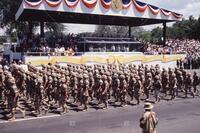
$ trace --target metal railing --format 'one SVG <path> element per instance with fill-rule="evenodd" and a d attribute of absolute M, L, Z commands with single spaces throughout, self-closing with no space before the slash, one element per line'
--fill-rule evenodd
<path fill-rule="evenodd" d="M 75 54 L 72 52 L 64 51 L 66 52 L 26 52 L 25 55 L 28 56 L 71 56 Z"/>

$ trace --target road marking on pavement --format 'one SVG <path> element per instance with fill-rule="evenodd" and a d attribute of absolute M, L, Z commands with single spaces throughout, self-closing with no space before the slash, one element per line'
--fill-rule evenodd
<path fill-rule="evenodd" d="M 52 118 L 62 116 L 60 115 L 51 115 L 47 116 L 37 117 L 27 118 L 21 119 L 17 119 L 13 121 L 0 121 L 0 124 L 7 123 L 20 122 L 24 121 L 35 120 L 47 118 Z"/>

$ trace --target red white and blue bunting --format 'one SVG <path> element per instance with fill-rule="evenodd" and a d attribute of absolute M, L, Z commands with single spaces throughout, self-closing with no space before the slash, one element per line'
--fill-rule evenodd
<path fill-rule="evenodd" d="M 76 6 L 79 2 L 79 0 L 64 0 L 66 4 L 69 8 L 73 8 L 76 7 Z"/>
<path fill-rule="evenodd" d="M 141 2 L 137 0 L 122 0 L 122 5 L 123 9 L 127 9 L 130 8 L 131 5 L 134 5 L 135 9 L 140 13 L 144 13 L 147 9 L 148 8 L 153 15 L 158 15 L 160 13 L 167 17 L 172 16 L 177 19 L 181 19 L 183 16 L 183 15 L 172 12 L 165 9 L 160 8 L 143 2 Z M 39 6 L 42 2 L 46 2 L 49 6 L 53 8 L 58 6 L 64 1 L 64 2 L 69 8 L 73 8 L 76 7 L 79 2 L 82 1 L 82 2 L 86 7 L 90 9 L 94 8 L 97 4 L 98 0 L 28 0 L 24 0 L 24 3 L 29 6 L 31 7 L 35 7 Z M 111 9 L 112 1 L 113 0 L 99 0 L 103 8 L 109 10 L 107 9 Z"/>
<path fill-rule="evenodd" d="M 167 10 L 160 8 L 162 9 L 160 9 L 162 13 L 166 16 L 170 16 L 171 14 L 171 12 Z"/>
<path fill-rule="evenodd" d="M 35 7 L 39 6 L 42 2 L 44 0 L 24 0 L 24 1 L 27 5 L 31 7 Z"/>
<path fill-rule="evenodd" d="M 90 9 L 95 7 L 97 3 L 97 0 L 82 0 L 82 1 L 87 8 L 91 8 Z"/>
<path fill-rule="evenodd" d="M 45 0 L 47 4 L 51 7 L 57 7 L 59 5 L 61 5 L 59 4 L 63 1 L 61 0 Z"/>
<path fill-rule="evenodd" d="M 179 14 L 172 12 L 173 16 L 178 19 L 180 19 L 184 16 L 181 14 Z"/>
<path fill-rule="evenodd" d="M 112 0 L 100 0 L 102 5 L 105 9 L 110 9 L 111 8 Z"/>
<path fill-rule="evenodd" d="M 157 15 L 160 11 L 161 10 L 157 7 L 152 5 L 148 5 L 149 8 L 152 13 L 152 14 Z"/>
<path fill-rule="evenodd" d="M 123 5 L 123 9 L 128 9 L 132 3 L 132 0 L 122 0 L 122 5 L 123 3 L 122 7 Z"/>
<path fill-rule="evenodd" d="M 147 8 L 147 4 L 146 3 L 135 0 L 133 0 L 133 2 L 136 8 L 139 12 L 145 12 Z"/>

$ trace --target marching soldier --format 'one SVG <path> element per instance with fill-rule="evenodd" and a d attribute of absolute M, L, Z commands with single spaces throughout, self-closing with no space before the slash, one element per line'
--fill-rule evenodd
<path fill-rule="evenodd" d="M 188 96 L 188 92 L 190 92 L 194 99 L 195 95 L 194 92 L 192 90 L 192 83 L 193 83 L 192 79 L 191 74 L 188 73 L 185 80 L 185 98 L 189 97 Z"/>
<path fill-rule="evenodd" d="M 129 80 L 128 93 L 131 98 L 131 101 L 133 101 L 134 95 L 134 91 L 136 87 L 135 86 L 137 81 L 136 80 L 134 76 L 136 75 L 132 74 L 131 77 L 130 82 Z"/>
<path fill-rule="evenodd" d="M 53 88 L 51 92 L 50 91 L 52 99 L 53 100 L 51 100 L 53 105 L 53 103 L 57 104 L 58 96 L 58 90 L 57 92 L 58 88 L 58 79 L 56 78 L 56 74 L 52 73 L 54 74 L 52 74 L 54 78 L 53 79 L 52 88 Z"/>
<path fill-rule="evenodd" d="M 89 96 L 92 102 L 94 98 L 94 89 L 93 91 L 94 87 L 94 83 L 95 85 L 93 75 L 91 71 L 89 74 L 89 91 L 88 89 L 89 93 Z"/>
<path fill-rule="evenodd" d="M 74 100 L 73 103 L 76 103 L 78 100 L 78 81 L 77 76 L 79 76 L 75 73 L 72 73 L 69 83 L 69 84 L 71 88 L 71 93 Z"/>
<path fill-rule="evenodd" d="M 126 98 L 127 88 L 128 86 L 126 80 L 125 81 L 125 76 L 124 75 L 120 75 L 120 80 L 119 93 L 119 98 L 121 103 L 121 107 L 122 106 L 128 102 L 126 100 L 128 99 Z"/>
<path fill-rule="evenodd" d="M 194 93 L 199 95 L 198 92 L 199 94 L 199 90 L 197 88 L 198 84 L 199 86 L 200 80 L 196 72 L 194 72 L 193 79 L 193 83 Z"/>
<path fill-rule="evenodd" d="M 149 99 L 152 88 L 152 82 L 151 73 L 148 73 L 147 76 L 146 80 L 145 78 L 144 87 L 144 94 L 146 95 L 146 99 Z"/>
<path fill-rule="evenodd" d="M 110 74 L 110 72 L 105 73 L 107 74 L 107 78 L 108 86 L 107 90 L 108 100 L 112 99 L 111 98 L 111 95 L 112 91 L 111 93 L 112 87 L 112 78 Z"/>
<path fill-rule="evenodd" d="M 167 69 L 163 69 L 162 75 L 161 76 L 162 90 L 162 91 L 165 95 L 166 98 L 168 90 L 169 84 L 169 76 L 167 71 L 165 70 Z"/>
<path fill-rule="evenodd" d="M 183 90 L 183 86 L 184 82 L 182 81 L 184 81 L 181 71 L 177 71 L 176 78 L 177 76 L 177 85 L 176 96 L 178 96 L 178 92 L 181 91 L 185 92 Z"/>
<path fill-rule="evenodd" d="M 142 83 L 139 77 L 140 76 L 136 76 L 136 82 L 134 88 L 134 93 L 133 91 L 134 97 L 137 101 L 138 106 L 140 103 L 140 97 L 142 93 Z"/>
<path fill-rule="evenodd" d="M 100 93 L 101 93 L 101 102 L 103 102 L 105 106 L 102 108 L 105 109 L 108 107 L 108 93 L 107 95 L 108 91 L 109 84 L 107 80 L 107 76 L 105 75 L 102 76 L 103 82 L 101 89 L 102 89 Z"/>
<path fill-rule="evenodd" d="M 2 69 L 0 69 L 0 102 L 2 102 L 3 104 L 4 100 L 3 95 L 4 91 L 5 83 L 4 85 L 5 77 Z"/>
<path fill-rule="evenodd" d="M 35 86 L 37 86 L 33 89 L 35 89 L 34 92 L 34 106 L 37 118 L 39 116 L 41 116 L 41 107 L 43 98 L 43 94 L 42 93 L 44 92 L 41 92 L 45 89 L 44 88 L 42 84 L 43 82 L 41 78 L 37 80 L 35 78 Z"/>
<path fill-rule="evenodd" d="M 58 88 L 59 90 L 59 97 L 58 95 L 59 99 L 59 106 L 63 107 L 62 108 L 62 110 L 61 114 L 65 114 L 68 110 L 67 109 L 67 103 L 66 105 L 67 97 L 67 89 L 68 89 L 66 84 L 64 83 L 66 83 L 66 79 L 64 78 L 62 78 L 60 84 Z"/>
<path fill-rule="evenodd" d="M 159 102 L 161 100 L 159 94 L 162 87 L 162 85 L 160 79 L 158 75 L 156 75 L 155 78 L 154 83 L 153 81 L 154 94 L 156 100 L 155 101 L 155 102 Z"/>
<path fill-rule="evenodd" d="M 53 79 L 50 75 L 48 78 L 47 84 L 46 82 L 45 90 L 47 97 L 48 101 L 47 102 L 48 104 L 51 100 L 52 101 L 53 87 Z"/>
<path fill-rule="evenodd" d="M 87 74 L 84 74 L 83 77 L 84 78 L 83 81 L 83 85 L 81 93 L 82 93 L 81 103 L 84 105 L 83 111 L 87 111 L 88 107 L 88 103 L 89 93 L 88 91 L 89 87 L 89 78 Z"/>
<path fill-rule="evenodd" d="M 169 80 L 169 89 L 171 97 L 171 100 L 175 98 L 175 95 L 177 87 L 177 82 L 176 75 L 173 73 L 172 72 L 170 77 L 171 77 Z"/>
<path fill-rule="evenodd" d="M 115 73 L 113 76 L 112 83 L 113 97 L 115 98 L 115 102 L 116 102 L 120 101 L 118 100 L 119 96 L 118 93 L 119 95 L 120 80 L 118 79 L 118 75 Z"/>
<path fill-rule="evenodd" d="M 25 117 L 25 112 L 19 104 L 18 102 L 19 96 L 19 90 L 18 90 L 16 85 L 15 83 L 15 79 L 10 75 L 7 82 L 8 83 L 6 87 L 6 90 L 7 100 L 9 112 L 10 113 L 9 116 L 10 116 L 9 120 L 14 120 L 15 118 L 15 111 L 18 110 L 22 113 L 23 117 Z"/>

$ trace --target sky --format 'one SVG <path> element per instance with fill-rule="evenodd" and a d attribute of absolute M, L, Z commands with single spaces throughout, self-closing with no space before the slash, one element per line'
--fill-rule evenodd
<path fill-rule="evenodd" d="M 184 14 L 184 18 L 188 18 L 191 14 L 192 15 L 196 18 L 198 18 L 200 14 L 200 0 L 140 0 L 140 1 L 148 3 L 154 5 L 179 13 Z M 68 32 L 71 33 L 89 32 L 93 32 L 95 29 L 95 25 L 87 25 L 71 24 L 67 24 L 68 28 Z M 151 26 L 144 26 L 143 28 L 147 30 L 151 30 L 151 29 L 161 25 L 153 25 Z M 170 25 L 171 24 L 167 25 L 170 26 Z"/>

